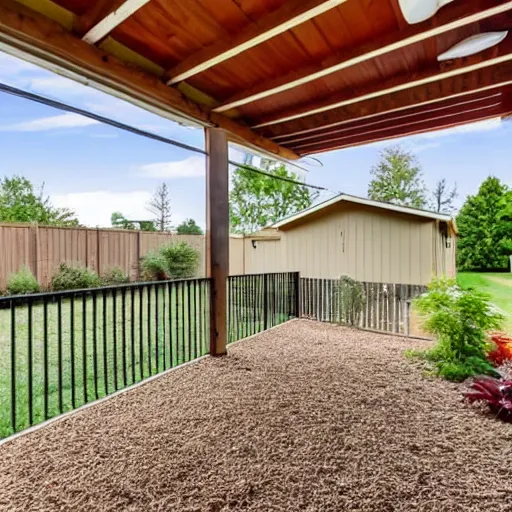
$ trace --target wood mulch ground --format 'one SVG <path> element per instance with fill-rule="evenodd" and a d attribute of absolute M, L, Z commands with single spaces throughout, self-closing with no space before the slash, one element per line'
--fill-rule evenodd
<path fill-rule="evenodd" d="M 512 425 L 503 424 L 462 403 L 459 386 L 423 376 L 420 369 L 402 356 L 406 348 L 423 346 L 425 342 L 353 330 L 304 320 L 294 321 L 232 347 L 228 358 L 206 359 L 0 447 L 0 509 L 12 511 L 296 511 L 512 511 Z"/>

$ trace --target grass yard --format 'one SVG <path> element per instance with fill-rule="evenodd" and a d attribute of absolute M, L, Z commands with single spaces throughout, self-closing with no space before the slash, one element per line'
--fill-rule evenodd
<path fill-rule="evenodd" d="M 46 327 L 44 311 L 45 307 L 42 303 L 35 304 L 29 312 L 28 306 L 16 306 L 13 319 L 11 309 L 0 310 L 0 438 L 79 406 L 207 353 L 209 348 L 208 307 L 206 288 L 179 286 L 157 290 L 146 288 L 122 293 L 80 297 L 73 300 L 64 299 L 60 306 L 56 303 L 47 304 Z M 15 332 L 15 365 L 16 429 L 11 426 L 11 373 L 12 369 L 11 332 L 13 320 Z M 32 419 L 29 415 L 29 402 L 32 402 Z"/>
<path fill-rule="evenodd" d="M 14 307 L 14 318 L 10 309 L 0 309 L 0 439 L 28 427 L 102 397 L 168 369 L 206 354 L 209 350 L 209 294 L 205 284 L 178 282 L 170 286 L 160 285 L 158 289 L 145 287 L 135 289 L 127 288 L 116 293 L 78 296 L 73 300 L 64 298 L 60 305 L 54 302 L 46 305 L 46 324 L 44 303 L 40 302 L 30 308 L 22 305 Z M 262 291 L 239 283 L 231 289 L 230 304 L 229 343 L 264 330 Z M 287 295 L 283 294 L 269 304 L 267 328 L 289 320 Z M 15 386 L 15 429 L 12 420 L 12 328 L 14 324 Z"/>
<path fill-rule="evenodd" d="M 463 288 L 474 288 L 489 295 L 493 304 L 500 308 L 506 317 L 504 327 L 507 332 L 512 333 L 512 274 L 504 273 L 472 273 L 460 272 L 457 276 L 458 284 Z"/>

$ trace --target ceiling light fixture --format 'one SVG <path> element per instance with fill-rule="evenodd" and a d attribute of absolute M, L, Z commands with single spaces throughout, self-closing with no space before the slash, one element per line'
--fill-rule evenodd
<path fill-rule="evenodd" d="M 419 23 L 428 19 L 435 15 L 440 8 L 454 0 L 399 0 L 399 4 L 404 17 L 408 24 L 414 24 Z"/>
<path fill-rule="evenodd" d="M 500 43 L 507 37 L 509 31 L 503 31 L 499 32 L 491 32 L 478 34 L 465 39 L 458 43 L 448 50 L 438 56 L 438 61 L 443 61 L 461 58 L 476 54 Z"/>

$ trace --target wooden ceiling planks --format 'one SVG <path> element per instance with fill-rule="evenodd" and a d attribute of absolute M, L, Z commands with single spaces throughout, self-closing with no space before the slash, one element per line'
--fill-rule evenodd
<path fill-rule="evenodd" d="M 138 54 L 158 71 L 160 83 L 170 80 L 169 97 L 174 109 L 213 124 L 220 124 L 248 137 L 251 144 L 262 144 L 268 150 L 295 157 L 294 150 L 299 153 L 311 150 L 309 143 L 324 137 L 322 148 L 340 143 L 332 131 L 348 122 L 342 133 L 352 128 L 356 133 L 349 139 L 358 144 L 361 137 L 371 137 L 379 131 L 366 129 L 374 116 L 403 112 L 411 120 L 415 112 L 406 110 L 419 103 L 424 116 L 441 111 L 444 96 L 453 103 L 452 108 L 465 108 L 461 96 L 484 93 L 510 78 L 511 36 L 496 49 L 450 63 L 437 64 L 437 55 L 468 36 L 487 30 L 502 30 L 512 27 L 512 0 L 455 0 L 440 10 L 436 16 L 419 25 L 407 26 L 396 0 L 189 0 L 53 0 L 75 15 L 71 37 L 81 38 L 92 29 L 97 31 L 89 42 L 98 43 L 107 33 L 112 43 L 101 47 L 122 59 L 132 51 L 131 63 L 137 63 Z M 417 117 L 417 124 L 447 123 L 449 119 L 438 114 L 431 118 Z M 297 142 L 288 134 L 315 133 L 316 137 Z M 460 123 L 482 112 L 461 111 Z M 194 104 L 202 96 L 212 98 L 195 110 Z M 187 101 L 177 90 L 196 91 Z M 151 91 L 151 101 L 159 101 L 162 92 Z M 110 79 L 120 70 L 117 62 L 114 74 L 101 69 Z M 127 51 L 118 53 L 116 43 L 123 44 Z M 26 4 L 37 4 L 37 0 L 19 0 Z M 116 17 L 123 8 L 127 19 Z M 229 120 L 223 113 L 236 117 L 237 121 Z M 282 147 L 267 140 L 272 136 Z M 124 83 L 115 86 L 126 89 L 130 84 Z M 5 0 L 6 8 L 15 2 Z M 68 58 L 76 51 L 73 44 Z M 113 67 L 105 60 L 105 68 Z M 383 126 L 384 118 L 376 126 Z"/>
<path fill-rule="evenodd" d="M 372 83 L 355 91 L 349 90 L 341 91 L 329 97 L 316 102 L 310 102 L 305 105 L 299 105 L 292 109 L 282 111 L 260 119 L 252 128 L 258 128 L 281 123 L 287 121 L 301 118 L 316 113 L 328 111 L 338 107 L 376 97 L 382 96 L 419 85 L 425 85 L 446 78 L 451 78 L 470 71 L 482 69 L 491 65 L 512 61 L 512 37 L 508 39 L 498 47 L 492 48 L 478 54 L 466 58 L 444 63 L 435 63 L 428 67 L 422 67 L 420 71 L 412 75 L 407 73 L 396 75 L 387 80 Z"/>
<path fill-rule="evenodd" d="M 352 121 L 365 121 L 385 113 L 401 112 L 415 106 L 423 106 L 436 104 L 449 99 L 461 98 L 481 92 L 491 91 L 512 83 L 512 62 L 498 66 L 494 66 L 478 71 L 467 73 L 453 79 L 442 80 L 425 86 L 419 86 L 380 97 L 349 105 L 337 109 L 298 120 L 267 127 L 262 132 L 264 136 L 279 141 L 288 140 L 291 136 L 321 132 Z"/>
<path fill-rule="evenodd" d="M 288 146 L 296 148 L 307 145 L 306 143 L 324 141 L 327 137 L 338 136 L 350 133 L 356 130 L 377 128 L 395 123 L 399 123 L 416 118 L 423 115 L 437 115 L 453 109 L 471 108 L 479 105 L 487 100 L 496 101 L 503 101 L 503 93 L 501 88 L 497 88 L 480 92 L 439 101 L 435 103 L 429 103 L 425 105 L 420 105 L 393 112 L 377 114 L 360 120 L 349 120 L 336 126 L 320 131 L 308 132 L 286 137 L 282 142 Z"/>
<path fill-rule="evenodd" d="M 427 109 L 406 117 L 391 118 L 381 124 L 376 124 L 372 126 L 364 125 L 352 127 L 348 133 L 342 130 L 329 136 L 324 135 L 321 140 L 314 141 L 310 140 L 297 143 L 291 144 L 292 148 L 297 151 L 307 151 L 310 149 L 328 144 L 334 144 L 338 145 L 351 138 L 365 136 L 363 137 L 371 138 L 388 131 L 402 129 L 412 130 L 416 127 L 421 128 L 427 122 L 443 121 L 441 122 L 453 122 L 456 116 L 463 116 L 467 114 L 486 115 L 493 113 L 499 114 L 502 106 L 503 99 L 501 94 L 488 96 L 469 102 L 462 102 L 438 110 L 434 109 Z"/>
<path fill-rule="evenodd" d="M 440 39 L 439 35 L 446 32 L 450 32 L 452 38 L 451 45 L 478 30 L 477 21 L 483 17 L 500 10 L 500 6 L 496 6 L 494 2 L 489 0 L 485 2 L 474 3 L 462 8 L 460 3 L 451 4 L 441 12 L 440 16 L 434 20 L 429 20 L 419 25 L 408 27 L 397 34 L 393 30 L 382 37 L 373 37 L 366 41 L 348 44 L 338 48 L 335 53 L 315 66 L 307 66 L 303 68 L 295 68 L 289 75 L 283 72 L 279 78 L 258 84 L 250 90 L 245 91 L 237 96 L 230 99 L 216 110 L 221 111 L 240 106 L 263 97 L 281 92 L 319 78 L 326 75 L 351 68 L 360 62 L 374 59 L 378 55 L 385 55 L 386 60 L 393 57 L 388 54 L 392 51 L 409 73 L 416 68 L 412 59 L 417 59 L 418 53 L 411 50 L 410 46 L 414 41 L 419 39 L 424 41 L 424 46 L 421 50 L 421 55 L 427 55 L 431 61 L 435 61 L 438 54 L 438 46 L 446 49 L 450 44 L 447 39 Z M 472 23 L 471 31 L 465 31 L 461 24 Z M 396 47 L 405 47 L 397 51 Z M 442 42 L 438 45 L 438 38 Z M 455 31 L 456 26 L 460 29 Z"/>
<path fill-rule="evenodd" d="M 427 120 L 423 121 L 416 126 L 409 126 L 391 127 L 387 130 L 383 130 L 378 134 L 366 134 L 350 137 L 339 143 L 333 142 L 327 143 L 322 146 L 303 150 L 300 154 L 305 156 L 315 154 L 373 143 L 385 140 L 389 140 L 411 136 L 438 130 L 453 128 L 466 124 L 490 120 L 509 115 L 511 111 L 504 111 L 501 106 L 496 108 L 467 112 L 458 114 L 455 119 L 450 119 L 446 120 L 438 119 Z"/>

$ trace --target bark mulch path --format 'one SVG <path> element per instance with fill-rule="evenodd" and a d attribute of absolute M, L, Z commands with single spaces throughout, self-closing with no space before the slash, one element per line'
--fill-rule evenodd
<path fill-rule="evenodd" d="M 238 510 L 265 511 L 512 511 L 512 425 L 503 424 L 462 403 L 459 386 L 422 376 L 421 370 L 403 357 L 403 350 L 424 342 L 364 332 L 304 320 L 292 322 L 231 348 L 229 358 L 204 360 L 0 447 L 0 510 L 27 511 L 203 511 L 216 512 Z"/>

